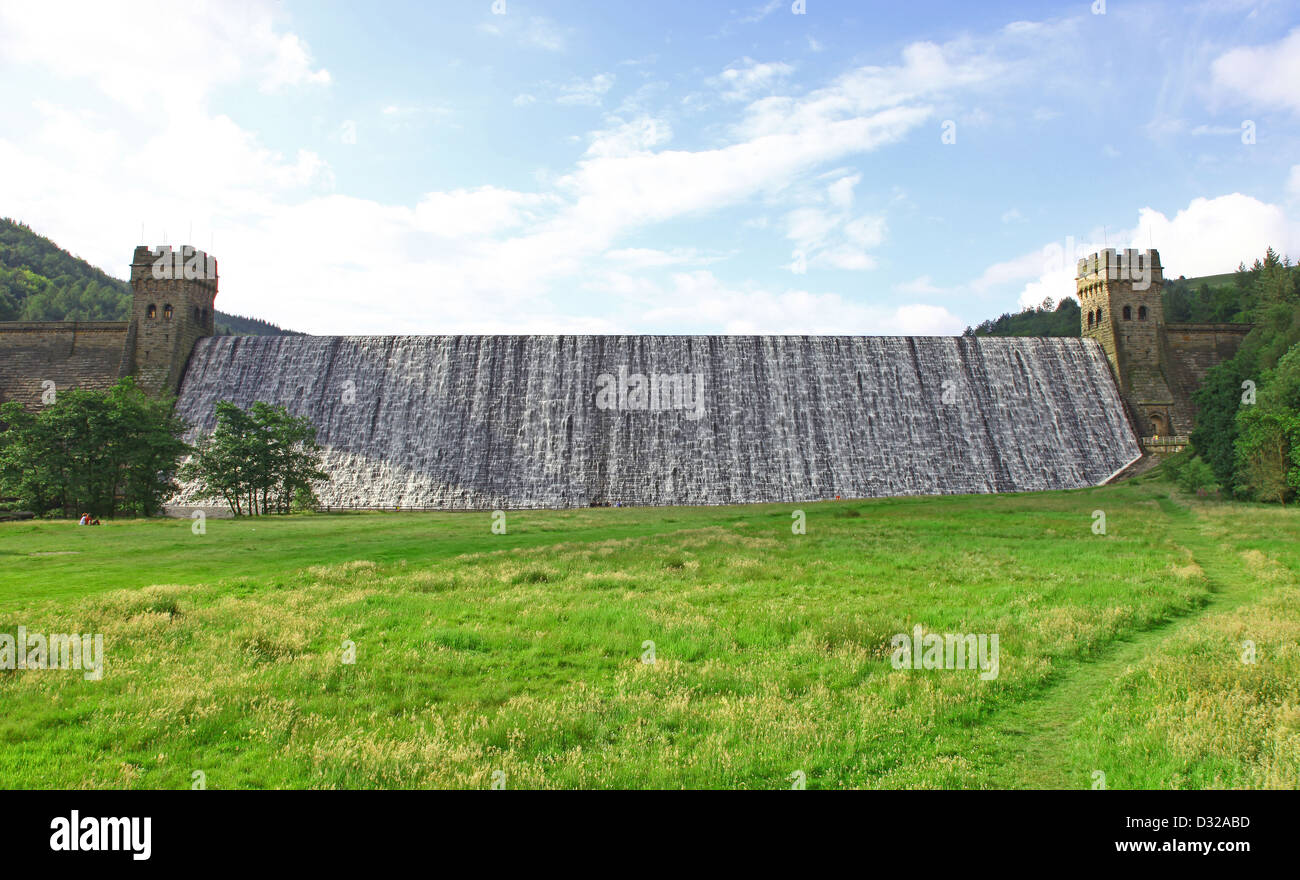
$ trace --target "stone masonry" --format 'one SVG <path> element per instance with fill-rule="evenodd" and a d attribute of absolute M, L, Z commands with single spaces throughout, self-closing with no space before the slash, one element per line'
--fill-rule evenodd
<path fill-rule="evenodd" d="M 217 290 L 216 261 L 196 248 L 136 247 L 131 268 L 133 298 L 131 319 L 121 322 L 0 322 L 0 402 L 16 400 L 33 409 L 50 399 L 48 392 L 72 388 L 105 389 L 125 375 L 133 375 L 144 390 L 156 395 L 176 393 L 195 342 L 214 332 L 214 301 Z"/>
<path fill-rule="evenodd" d="M 16 400 L 31 408 L 38 407 L 50 391 L 71 388 L 104 389 L 115 383 L 121 374 L 121 363 L 128 332 L 128 322 L 0 322 L 0 402 Z"/>
<path fill-rule="evenodd" d="M 1105 351 L 1134 425 L 1142 438 L 1169 437 L 1190 433 L 1196 417 L 1192 395 L 1210 368 L 1233 356 L 1252 324 L 1221 324 L 1165 323 L 1163 311 L 1163 275 L 1158 250 L 1105 249 L 1078 262 L 1075 286 L 1081 307 L 1082 336 L 1096 340 Z"/>
<path fill-rule="evenodd" d="M 178 390 L 187 363 L 196 341 L 214 333 L 214 302 L 217 291 L 217 260 L 189 246 L 176 251 L 166 247 L 154 249 L 139 245 L 135 251 L 131 267 L 133 306 L 124 356 L 124 367 L 148 393 L 174 395 Z"/>

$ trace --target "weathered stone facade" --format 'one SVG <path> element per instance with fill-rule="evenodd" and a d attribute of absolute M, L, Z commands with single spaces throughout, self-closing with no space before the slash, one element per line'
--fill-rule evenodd
<path fill-rule="evenodd" d="M 2 322 L 0 326 L 0 402 L 16 400 L 31 408 L 38 406 L 49 391 L 71 388 L 104 389 L 115 383 L 121 374 L 122 360 L 128 333 L 128 322 Z"/>
<path fill-rule="evenodd" d="M 1174 423 L 1182 426 L 1177 433 L 1188 434 L 1195 422 L 1196 410 L 1191 396 L 1201 385 L 1209 369 L 1233 357 L 1253 325 L 1228 323 L 1168 323 L 1163 336 L 1164 357 L 1170 371 L 1169 381 L 1175 394 Z"/>
<path fill-rule="evenodd" d="M 157 249 L 139 246 L 135 251 L 131 267 L 133 307 L 125 353 L 125 368 L 145 390 L 155 394 L 176 394 L 187 363 L 196 341 L 214 333 L 214 302 L 217 291 L 216 261 L 200 251 L 187 247 L 175 252 L 165 247 Z"/>
<path fill-rule="evenodd" d="M 216 262 L 201 251 L 186 247 L 176 251 L 164 246 L 155 250 L 142 245 L 135 250 L 131 268 L 133 303 L 129 322 L 0 322 L 0 402 L 16 400 L 33 409 L 49 399 L 48 392 L 71 388 L 104 389 L 123 376 L 130 375 L 150 394 L 175 394 L 196 341 L 214 332 L 214 301 L 217 290 Z"/>
<path fill-rule="evenodd" d="M 1163 274 L 1158 251 L 1106 249 L 1079 261 L 1075 287 L 1082 310 L 1082 336 L 1097 340 L 1107 355 L 1134 424 L 1142 438 L 1183 436 L 1192 430 L 1196 412 L 1192 397 L 1210 368 L 1233 356 L 1252 326 L 1248 324 L 1166 324 L 1163 312 Z"/>

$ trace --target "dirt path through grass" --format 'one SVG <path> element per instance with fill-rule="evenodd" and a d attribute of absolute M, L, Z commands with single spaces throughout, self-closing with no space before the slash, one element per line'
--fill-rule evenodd
<path fill-rule="evenodd" d="M 1091 788 L 1093 768 L 1084 764 L 1092 731 L 1083 727 L 1082 720 L 1099 701 L 1106 698 L 1110 683 L 1157 648 L 1159 644 L 1207 614 L 1224 612 L 1258 595 L 1260 587 L 1232 550 L 1221 547 L 1207 534 L 1205 525 L 1195 513 L 1168 496 L 1157 499 L 1162 512 L 1168 517 L 1172 540 L 1189 550 L 1206 577 L 1211 590 L 1208 602 L 1196 611 L 1115 642 L 1090 661 L 1067 668 L 1041 694 L 998 713 L 984 727 L 977 740 L 988 774 L 980 784 L 996 788 L 1081 789 Z"/>

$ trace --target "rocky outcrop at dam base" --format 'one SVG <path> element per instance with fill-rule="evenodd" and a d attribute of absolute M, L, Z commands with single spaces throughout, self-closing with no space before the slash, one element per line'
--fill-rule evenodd
<path fill-rule="evenodd" d="M 326 507 L 475 509 L 795 502 L 840 497 L 999 492 L 1086 487 L 1102 483 L 1141 454 L 1103 350 L 1094 340 L 1071 338 L 748 336 L 573 336 L 213 337 L 197 342 L 182 382 L 176 411 L 200 432 L 212 430 L 214 403 L 225 398 L 245 407 L 257 400 L 284 405 L 315 423 L 332 480 L 319 488 Z M 174 504 L 201 502 L 185 488 Z"/>

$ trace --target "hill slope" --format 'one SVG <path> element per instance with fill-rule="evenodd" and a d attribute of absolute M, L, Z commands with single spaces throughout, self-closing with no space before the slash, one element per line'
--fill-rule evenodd
<path fill-rule="evenodd" d="M 0 321 L 127 320 L 132 296 L 129 284 L 113 277 L 68 252 L 22 223 L 6 218 L 0 218 Z M 299 335 L 267 322 L 216 311 L 217 335 Z"/>

